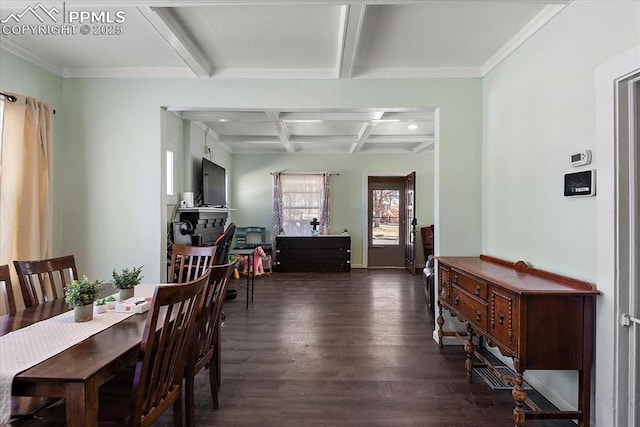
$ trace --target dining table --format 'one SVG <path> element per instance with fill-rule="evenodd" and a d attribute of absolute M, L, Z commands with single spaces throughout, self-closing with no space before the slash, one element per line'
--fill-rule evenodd
<path fill-rule="evenodd" d="M 137 360 L 139 347 L 142 338 L 148 311 L 141 314 L 125 314 L 112 325 L 20 372 L 14 376 L 11 391 L 12 396 L 34 396 L 58 398 L 64 398 L 66 407 L 66 426 L 94 426 L 98 425 L 99 388 L 121 369 Z M 0 338 L 32 325 L 64 315 L 72 309 L 63 299 L 55 299 L 36 306 L 19 310 L 14 314 L 0 315 Z M 142 284 L 135 287 L 135 297 L 151 297 L 159 284 Z M 24 352 L 29 351 L 30 342 L 24 341 Z"/>

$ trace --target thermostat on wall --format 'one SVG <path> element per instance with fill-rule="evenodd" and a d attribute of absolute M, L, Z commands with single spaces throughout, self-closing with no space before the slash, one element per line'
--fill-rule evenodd
<path fill-rule="evenodd" d="M 582 151 L 571 155 L 571 164 L 573 167 L 587 165 L 591 163 L 592 156 L 591 155 L 591 151 L 587 149 L 586 149 Z"/>

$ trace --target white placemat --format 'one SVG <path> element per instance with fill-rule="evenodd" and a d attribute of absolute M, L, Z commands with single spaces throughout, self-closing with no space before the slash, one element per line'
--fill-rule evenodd
<path fill-rule="evenodd" d="M 0 424 L 9 423 L 11 407 L 11 389 L 14 376 L 59 353 L 93 335 L 133 315 L 132 313 L 117 313 L 113 310 L 109 310 L 105 313 L 95 314 L 92 321 L 78 323 L 74 322 L 73 310 L 9 333 L 0 337 Z M 151 297 L 158 284 L 141 284 L 135 287 L 135 296 L 146 297 Z"/>

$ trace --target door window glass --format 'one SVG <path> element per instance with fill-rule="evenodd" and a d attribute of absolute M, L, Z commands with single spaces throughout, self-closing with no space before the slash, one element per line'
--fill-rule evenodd
<path fill-rule="evenodd" d="M 373 245 L 399 245 L 399 237 L 400 211 L 399 207 L 400 195 L 400 190 L 372 190 L 372 217 L 370 227 L 370 233 Z"/>

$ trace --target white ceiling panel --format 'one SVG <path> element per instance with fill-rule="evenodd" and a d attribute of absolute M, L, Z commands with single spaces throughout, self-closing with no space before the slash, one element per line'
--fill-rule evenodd
<path fill-rule="evenodd" d="M 84 70 L 90 73 L 115 72 L 117 76 L 126 76 L 128 72 L 136 72 L 144 70 L 153 76 L 165 74 L 173 76 L 177 73 L 187 76 L 191 74 L 188 68 L 177 54 L 165 41 L 158 37 L 157 33 L 136 8 L 104 8 L 103 12 L 113 15 L 118 11 L 124 12 L 125 21 L 122 25 L 111 24 L 99 25 L 95 24 L 63 26 L 60 16 L 56 16 L 62 25 L 48 24 L 48 19 L 43 25 L 31 14 L 24 15 L 18 25 L 37 25 L 46 33 L 34 35 L 33 31 L 21 32 L 17 34 L 2 35 L 0 42 L 1 47 L 18 45 L 34 55 L 55 66 L 65 76 L 82 75 Z M 53 35 L 45 32 L 64 27 L 68 33 Z M 22 9 L 10 9 L 18 14 Z M 1 16 L 5 19 L 6 15 L 3 8 Z M 15 28 L 14 21 L 10 21 L 11 27 Z M 82 31 L 89 31 L 86 35 Z"/>
<path fill-rule="evenodd" d="M 284 5 L 229 5 L 201 7 L 179 7 L 174 9 L 176 17 L 188 29 L 194 40 L 214 67 L 214 75 L 230 70 L 258 70 L 265 72 L 283 70 L 335 70 L 339 35 L 336 30 L 340 17 L 340 6 L 311 4 L 307 5 L 288 4 Z"/>
<path fill-rule="evenodd" d="M 416 71 L 442 67 L 480 70 L 480 66 L 494 54 L 547 5 L 543 2 L 507 1 L 431 1 L 423 4 L 385 5 L 368 6 L 364 21 L 361 40 L 354 68 L 357 74 L 373 70 L 411 70 Z"/>
<path fill-rule="evenodd" d="M 329 121 L 319 120 L 314 122 L 292 122 L 286 123 L 286 127 L 291 137 L 320 136 L 339 136 L 356 137 L 358 133 L 362 128 L 365 122 L 339 121 Z"/>

